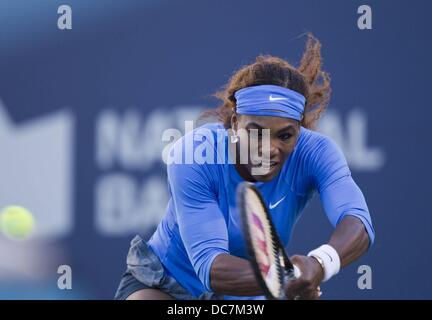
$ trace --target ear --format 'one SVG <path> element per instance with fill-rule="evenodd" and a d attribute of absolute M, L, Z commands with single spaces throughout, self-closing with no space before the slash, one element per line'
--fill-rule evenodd
<path fill-rule="evenodd" d="M 237 131 L 238 124 L 237 120 L 238 121 L 237 115 L 234 111 L 231 117 L 231 129 Z"/>

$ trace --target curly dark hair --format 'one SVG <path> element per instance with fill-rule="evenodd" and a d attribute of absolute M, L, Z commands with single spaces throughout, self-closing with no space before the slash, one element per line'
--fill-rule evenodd
<path fill-rule="evenodd" d="M 307 37 L 306 47 L 301 60 L 299 68 L 295 68 L 285 60 L 271 55 L 261 55 L 257 57 L 255 62 L 244 66 L 235 72 L 221 91 L 217 92 L 214 96 L 223 101 L 222 104 L 215 109 L 208 110 L 203 113 L 200 119 L 215 117 L 224 124 L 226 129 L 231 128 L 231 117 L 236 107 L 236 100 L 233 94 L 238 90 L 247 87 L 268 84 L 276 85 L 288 88 L 297 92 L 306 97 L 306 104 L 304 114 L 301 125 L 310 129 L 314 129 L 320 116 L 326 108 L 330 98 L 331 91 L 329 74 L 321 70 L 322 63 L 321 52 L 321 42 L 309 33 Z"/>

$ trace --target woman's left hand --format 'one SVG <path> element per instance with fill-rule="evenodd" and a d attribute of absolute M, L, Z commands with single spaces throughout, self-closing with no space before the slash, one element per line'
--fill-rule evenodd
<path fill-rule="evenodd" d="M 301 273 L 300 277 L 296 279 L 289 281 L 284 288 L 287 299 L 307 299 L 311 300 L 315 299 L 319 299 L 321 292 L 319 286 L 321 282 L 324 277 L 324 271 L 320 264 L 316 259 L 312 257 L 296 255 L 291 257 L 290 261 L 300 269 Z"/>

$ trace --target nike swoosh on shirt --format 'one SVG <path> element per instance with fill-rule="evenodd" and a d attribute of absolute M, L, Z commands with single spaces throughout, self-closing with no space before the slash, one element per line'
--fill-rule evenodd
<path fill-rule="evenodd" d="M 280 200 L 273 204 L 271 203 L 269 204 L 269 208 L 272 209 L 273 209 L 281 203 L 286 197 L 285 195 L 284 197 L 280 199 Z"/>

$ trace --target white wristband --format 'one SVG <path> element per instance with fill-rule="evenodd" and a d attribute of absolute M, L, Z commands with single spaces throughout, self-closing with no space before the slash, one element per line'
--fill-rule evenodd
<path fill-rule="evenodd" d="M 308 253 L 307 256 L 313 256 L 317 257 L 321 259 L 324 265 L 324 277 L 323 282 L 328 280 L 339 272 L 340 268 L 340 258 L 338 254 L 334 248 L 327 244 L 324 244 L 318 248 Z"/>

